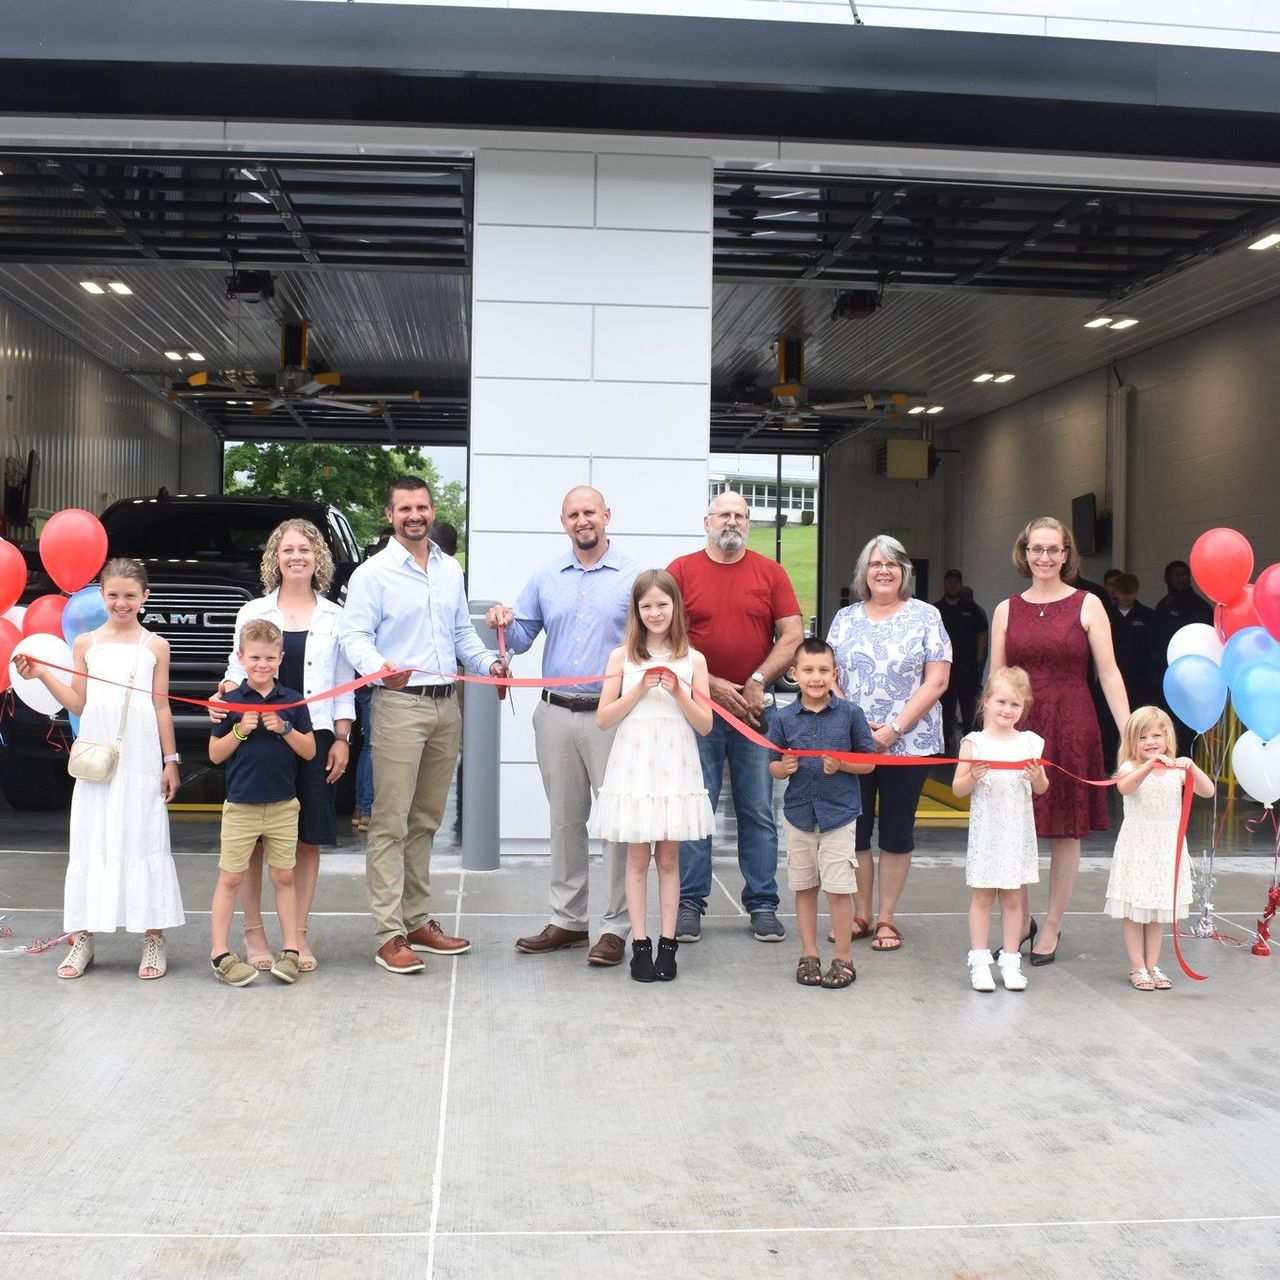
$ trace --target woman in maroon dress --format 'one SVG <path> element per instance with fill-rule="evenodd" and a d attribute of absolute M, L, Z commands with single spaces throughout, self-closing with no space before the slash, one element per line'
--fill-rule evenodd
<path fill-rule="evenodd" d="M 1109 619 L 1099 598 L 1071 585 L 1079 574 L 1079 560 L 1069 528 L 1055 518 L 1041 516 L 1026 526 L 1014 544 L 1013 561 L 1021 576 L 1031 579 L 1030 587 L 996 606 L 991 623 L 991 670 L 1007 665 L 1021 666 L 1030 677 L 1034 698 L 1026 727 L 1045 738 L 1044 757 L 1085 779 L 1105 779 L 1100 732 L 1088 682 L 1090 658 L 1119 731 L 1130 714 L 1124 684 L 1114 658 Z M 1082 836 L 1108 828 L 1106 790 L 1079 783 L 1054 770 L 1048 792 L 1033 799 L 1037 835 L 1052 842 L 1048 912 L 1030 957 L 1033 966 L 1054 962 L 1063 920 L 1077 878 Z"/>

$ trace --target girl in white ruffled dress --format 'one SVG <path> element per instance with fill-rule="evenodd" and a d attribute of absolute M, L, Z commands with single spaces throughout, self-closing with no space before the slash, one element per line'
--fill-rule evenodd
<path fill-rule="evenodd" d="M 709 837 L 714 828 L 714 817 L 704 783 L 694 732 L 703 736 L 711 730 L 713 713 L 707 703 L 709 682 L 705 657 L 689 647 L 687 621 L 679 585 L 665 569 L 641 571 L 634 582 L 624 644 L 611 653 L 596 718 L 601 729 L 618 727 L 597 801 L 593 835 L 627 844 L 626 899 L 633 933 L 631 975 L 636 981 L 673 980 L 676 976 L 676 923 L 680 891 L 679 841 Z M 648 866 L 652 855 L 657 862 L 660 911 L 660 934 L 656 958 L 646 927 Z"/>
<path fill-rule="evenodd" d="M 995 987 L 988 938 L 991 912 L 997 896 L 1000 902 L 1003 946 L 997 961 L 1006 990 L 1024 991 L 1027 984 L 1020 963 L 1020 945 L 1023 935 L 1022 888 L 1038 881 L 1038 852 L 1031 796 L 1046 793 L 1050 782 L 1040 761 L 1045 740 L 1036 733 L 1019 728 L 1033 700 L 1030 680 L 1023 668 L 1005 666 L 991 673 L 982 694 L 982 728 L 963 737 L 952 789 L 958 796 L 972 795 L 966 862 L 966 884 L 971 887 L 969 968 L 972 989 L 990 993 Z M 1022 770 L 992 770 L 988 761 L 1027 761 Z"/>
<path fill-rule="evenodd" d="M 1130 966 L 1129 981 L 1134 990 L 1168 990 L 1173 983 L 1158 966 L 1165 925 L 1175 920 L 1175 864 L 1184 786 L 1191 785 L 1196 795 L 1210 798 L 1216 789 L 1213 780 L 1187 756 L 1175 760 L 1176 734 L 1170 718 L 1162 709 L 1146 705 L 1135 710 L 1126 723 L 1118 755 L 1116 786 L 1123 799 L 1123 821 L 1117 837 L 1106 894 L 1105 914 L 1123 921 L 1124 938 Z M 1185 839 L 1176 893 L 1176 918 L 1186 918 L 1192 898 Z"/>
<path fill-rule="evenodd" d="M 145 934 L 138 976 L 145 980 L 161 978 L 168 968 L 163 930 L 185 923 L 175 865 L 171 853 L 167 804 L 177 793 L 180 782 L 174 727 L 168 699 L 169 642 L 146 631 L 138 620 L 148 595 L 146 571 L 134 560 L 118 559 L 108 561 L 99 579 L 108 617 L 103 626 L 77 637 L 72 649 L 75 674 L 68 686 L 52 671 L 24 657 L 13 660 L 20 675 L 38 679 L 68 711 L 80 717 L 80 737 L 111 745 L 118 736 L 127 683 L 133 680 L 118 763 L 108 781 L 76 780 L 71 804 L 68 865 L 64 896 L 64 928 L 71 937 L 71 947 L 56 976 L 77 979 L 94 963 L 94 934 L 118 929 Z"/>

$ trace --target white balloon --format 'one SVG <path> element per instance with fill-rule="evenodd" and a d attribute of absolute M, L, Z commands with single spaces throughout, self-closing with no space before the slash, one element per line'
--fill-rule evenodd
<path fill-rule="evenodd" d="M 1251 730 L 1246 730 L 1236 742 L 1232 754 L 1232 767 L 1237 781 L 1246 793 L 1265 806 L 1280 800 L 1280 735 L 1265 743 Z"/>
<path fill-rule="evenodd" d="M 71 650 L 62 638 L 45 633 L 34 633 L 22 638 L 15 647 L 14 654 L 49 662 L 65 668 L 71 668 L 73 664 Z M 33 678 L 25 678 L 19 675 L 11 658 L 9 665 L 9 674 L 14 692 L 23 703 L 39 714 L 52 716 L 62 709 L 62 705 L 40 680 Z M 52 676 L 63 684 L 70 685 L 72 677 L 65 671 L 53 671 Z"/>
<path fill-rule="evenodd" d="M 1220 665 L 1224 644 L 1212 626 L 1204 623 L 1191 623 L 1180 628 L 1170 639 L 1167 650 L 1167 661 L 1170 666 L 1183 656 L 1196 655 L 1206 657 L 1216 665 Z"/>
<path fill-rule="evenodd" d="M 10 622 L 21 632 L 26 610 L 26 606 L 14 605 L 0 615 L 0 617 Z"/>

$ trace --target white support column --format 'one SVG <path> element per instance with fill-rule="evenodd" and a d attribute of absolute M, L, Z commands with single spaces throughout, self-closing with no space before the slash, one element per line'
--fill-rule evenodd
<path fill-rule="evenodd" d="M 470 594 L 512 603 L 534 567 L 569 548 L 557 520 L 563 495 L 577 483 L 599 487 L 613 512 L 610 536 L 642 565 L 660 566 L 701 544 L 701 519 L 707 499 L 712 273 L 712 163 L 710 158 L 589 151 L 488 149 L 476 153 L 468 545 Z M 516 690 L 517 717 L 503 716 L 501 829 L 504 849 L 545 848 L 548 815 L 534 754 L 531 718 L 537 694 Z M 517 673 L 538 674 L 540 646 L 517 662 Z"/>

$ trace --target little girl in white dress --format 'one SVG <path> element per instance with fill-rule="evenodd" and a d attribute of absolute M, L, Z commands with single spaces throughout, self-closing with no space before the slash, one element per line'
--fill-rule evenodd
<path fill-rule="evenodd" d="M 105 565 L 99 582 L 109 619 L 100 627 L 76 638 L 72 651 L 75 674 L 68 686 L 52 671 L 24 658 L 14 658 L 19 674 L 39 679 L 67 710 L 81 717 L 79 735 L 90 741 L 113 745 L 120 731 L 127 686 L 132 681 L 116 770 L 108 781 L 76 780 L 71 804 L 68 865 L 64 894 L 64 928 L 72 937 L 71 947 L 56 976 L 77 979 L 94 963 L 94 934 L 120 929 L 145 935 L 138 976 L 144 980 L 162 977 L 168 968 L 163 930 L 185 923 L 178 881 L 171 850 L 167 802 L 176 795 L 180 782 L 173 721 L 168 701 L 169 645 L 165 639 L 145 631 L 138 619 L 148 594 L 146 572 L 137 561 L 116 558 Z"/>
<path fill-rule="evenodd" d="M 1168 990 L 1173 984 L 1158 966 L 1164 925 L 1175 920 L 1174 874 L 1184 786 L 1192 785 L 1197 796 L 1212 797 L 1215 782 L 1188 758 L 1173 759 L 1177 736 L 1169 716 L 1159 708 L 1148 706 L 1135 709 L 1126 723 L 1118 755 L 1116 786 L 1123 799 L 1123 821 L 1116 841 L 1106 895 L 1105 914 L 1123 920 L 1124 938 L 1130 964 L 1129 981 L 1134 990 Z M 1176 896 L 1176 918 L 1186 918 L 1191 902 L 1190 872 L 1184 839 Z"/>
<path fill-rule="evenodd" d="M 1006 990 L 1022 991 L 1027 985 L 1020 963 L 1020 946 L 1023 935 L 1022 886 L 1038 881 L 1038 858 L 1032 796 L 1046 792 L 1050 783 L 1040 760 L 1045 744 L 1041 735 L 1018 728 L 1033 700 L 1029 678 L 1020 667 L 1004 667 L 990 674 L 982 695 L 982 728 L 963 737 L 952 789 L 958 796 L 972 795 L 966 862 L 966 882 L 972 890 L 969 918 L 970 932 L 969 965 L 972 989 L 989 993 L 995 989 L 988 939 L 991 909 L 999 895 L 1003 944 L 998 963 Z M 1029 761 L 1022 770 L 992 769 L 986 761 Z"/>
<path fill-rule="evenodd" d="M 694 733 L 705 735 L 712 728 L 707 667 L 703 655 L 689 647 L 687 623 L 679 586 L 669 573 L 658 569 L 641 572 L 634 583 L 624 643 L 610 655 L 596 720 L 602 730 L 618 726 L 597 801 L 593 835 L 627 844 L 626 897 L 633 933 L 631 973 L 636 981 L 673 980 L 676 976 L 676 920 L 679 904 L 679 841 L 709 837 L 714 828 L 714 817 L 705 787 Z M 656 959 L 646 930 L 647 880 L 651 853 L 657 862 L 660 909 L 660 935 Z"/>

